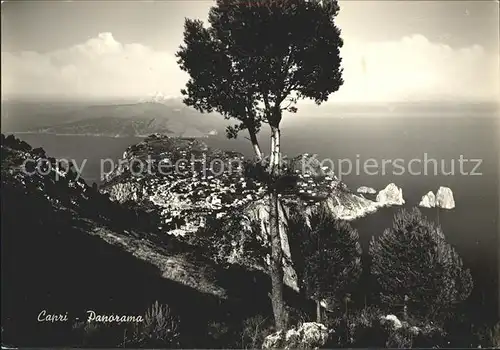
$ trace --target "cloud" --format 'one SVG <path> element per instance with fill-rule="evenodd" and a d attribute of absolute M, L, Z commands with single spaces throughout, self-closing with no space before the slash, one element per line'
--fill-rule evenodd
<path fill-rule="evenodd" d="M 365 44 L 352 40 L 346 40 L 341 52 L 343 58 L 344 76 L 345 83 L 334 96 L 333 100 L 360 101 L 378 101 L 430 99 L 435 98 L 458 98 L 478 100 L 491 100 L 500 98 L 499 75 L 499 56 L 487 53 L 482 47 L 477 45 L 456 49 L 444 44 L 431 42 L 425 37 L 421 35 L 414 35 L 409 37 L 403 37 L 400 41 L 378 42 Z"/>
<path fill-rule="evenodd" d="M 431 42 L 421 35 L 414 35 L 397 41 L 364 43 L 346 38 L 342 50 L 345 84 L 332 96 L 332 101 L 384 101 L 435 98 L 497 99 L 500 93 L 498 55 L 489 54 L 479 45 L 458 49 L 443 44 Z M 179 68 L 173 53 L 160 51 L 140 44 L 124 44 L 117 41 L 111 33 L 101 33 L 96 37 L 75 46 L 46 53 L 28 51 L 15 53 L 2 51 L 2 93 L 7 94 L 46 94 L 94 97 L 143 97 L 159 91 L 167 95 L 179 96 L 188 78 Z"/>
<path fill-rule="evenodd" d="M 85 43 L 43 54 L 29 51 L 16 53 L 2 52 L 2 89 L 4 93 L 21 94 L 48 94 L 74 96 L 101 97 L 141 97 L 160 91 L 168 95 L 180 95 L 180 90 L 187 80 L 187 75 L 179 69 L 173 53 L 158 51 L 141 44 L 123 44 L 115 40 L 111 33 L 101 33 L 96 37 L 90 39 Z"/>

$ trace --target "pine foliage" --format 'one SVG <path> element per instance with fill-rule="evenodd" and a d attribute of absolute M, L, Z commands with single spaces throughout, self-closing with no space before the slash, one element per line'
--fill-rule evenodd
<path fill-rule="evenodd" d="M 372 262 L 371 267 L 371 273 L 375 278 L 380 288 L 381 301 L 386 304 L 396 306 L 407 305 L 408 311 L 427 316 L 436 316 L 439 312 L 448 310 L 455 304 L 462 302 L 470 295 L 473 285 L 472 277 L 469 270 L 463 267 L 463 262 L 453 247 L 445 241 L 445 237 L 440 227 L 427 220 L 418 209 L 414 208 L 410 211 L 402 210 L 395 215 L 393 229 L 388 229 L 380 236 L 371 240 L 369 250 Z"/>
<path fill-rule="evenodd" d="M 292 215 L 288 225 L 291 247 L 292 259 L 300 281 L 301 287 L 309 298 L 316 300 L 325 300 L 329 302 L 336 300 L 349 290 L 361 275 L 362 269 L 361 258 L 362 252 L 357 231 L 346 221 L 338 220 L 330 213 L 325 210 L 319 210 L 314 212 L 308 217 L 298 214 Z"/>

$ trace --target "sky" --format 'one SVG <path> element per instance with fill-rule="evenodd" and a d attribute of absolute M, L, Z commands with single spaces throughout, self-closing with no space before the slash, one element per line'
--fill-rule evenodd
<path fill-rule="evenodd" d="M 2 26 L 1 35 L 2 42 L 1 73 L 2 95 L 53 96 L 72 98 L 143 98 L 160 92 L 168 96 L 179 96 L 189 76 L 179 69 L 174 55 L 182 41 L 184 18 L 206 19 L 209 9 L 215 2 L 206 0 L 157 1 L 15 1 L 1 3 Z M 345 44 L 341 51 L 345 84 L 332 96 L 331 101 L 370 102 L 441 99 L 484 101 L 498 101 L 500 97 L 499 1 L 358 1 L 340 1 L 340 12 L 337 19 Z"/>

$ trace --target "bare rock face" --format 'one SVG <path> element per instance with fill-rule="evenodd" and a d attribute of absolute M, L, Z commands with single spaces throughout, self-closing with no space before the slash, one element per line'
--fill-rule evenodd
<path fill-rule="evenodd" d="M 425 195 L 423 196 L 419 204 L 420 207 L 430 208 L 434 208 L 436 205 L 436 197 L 432 191 L 430 191 Z"/>
<path fill-rule="evenodd" d="M 349 192 L 338 191 L 336 195 L 329 198 L 324 203 L 336 218 L 347 221 L 351 221 L 375 212 L 379 207 L 377 203 Z"/>
<path fill-rule="evenodd" d="M 266 337 L 262 346 L 263 349 L 316 349 L 322 347 L 327 342 L 329 334 L 327 327 L 320 323 L 312 322 L 303 323 L 298 329 L 291 329 L 286 332 L 282 331 L 272 334 Z"/>
<path fill-rule="evenodd" d="M 401 205 L 405 203 L 403 198 L 403 194 L 402 189 L 397 187 L 394 183 L 392 183 L 388 185 L 387 184 L 386 188 L 380 191 L 377 196 L 376 199 L 380 206 L 384 206 Z"/>
<path fill-rule="evenodd" d="M 358 194 L 359 193 L 364 194 L 374 194 L 378 192 L 374 189 L 370 187 L 364 186 L 362 186 L 357 189 Z"/>
<path fill-rule="evenodd" d="M 441 186 L 437 192 L 436 199 L 436 206 L 440 208 L 447 209 L 451 209 L 455 208 L 455 203 L 452 190 L 450 188 Z"/>

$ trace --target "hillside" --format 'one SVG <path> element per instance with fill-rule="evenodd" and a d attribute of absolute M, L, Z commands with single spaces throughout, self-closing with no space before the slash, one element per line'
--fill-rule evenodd
<path fill-rule="evenodd" d="M 212 215 L 223 217 L 230 210 L 249 210 L 259 205 L 266 195 L 264 180 L 259 174 L 257 169 L 239 153 L 209 148 L 201 139 L 175 138 L 158 134 L 150 136 L 140 143 L 130 147 L 124 152 L 121 166 L 108 175 L 106 181 L 101 187 L 101 191 L 109 194 L 111 199 L 122 203 L 132 201 L 140 205 L 155 208 L 163 220 L 162 228 L 165 232 L 183 235 L 197 230 L 201 216 Z M 320 163 L 311 161 L 313 155 L 305 154 L 291 159 L 284 159 L 284 170 L 287 174 L 282 185 L 281 199 L 285 206 L 301 205 L 306 211 L 318 205 L 327 205 L 341 219 L 351 220 L 376 211 L 378 204 L 355 194 L 328 169 L 321 168 Z M 150 164 L 149 171 L 136 171 L 130 166 L 134 164 Z M 184 222 L 176 223 L 175 218 L 185 218 Z M 312 167 L 307 169 L 306 164 Z"/>
<path fill-rule="evenodd" d="M 108 176 L 100 191 L 109 195 L 111 200 L 121 203 L 128 203 L 142 209 L 146 208 L 158 215 L 160 222 L 158 229 L 165 234 L 182 237 L 186 240 L 196 240 L 198 230 L 206 228 L 208 219 L 223 220 L 237 215 L 248 228 L 254 222 L 259 222 L 261 237 L 261 244 L 266 245 L 268 241 L 267 226 L 267 200 L 265 180 L 257 167 L 238 153 L 209 148 L 202 140 L 194 139 L 173 138 L 163 135 L 151 135 L 142 142 L 127 149 L 124 153 L 121 166 Z M 281 225 L 280 230 L 282 245 L 287 261 L 285 265 L 285 281 L 288 286 L 297 289 L 297 277 L 290 263 L 291 257 L 285 226 L 289 210 L 295 208 L 304 212 L 309 212 L 320 206 L 326 206 L 336 217 L 347 220 L 352 220 L 374 212 L 379 208 L 379 204 L 354 194 L 349 188 L 326 169 L 322 169 L 319 162 L 310 162 L 311 155 L 306 154 L 285 161 L 284 171 L 288 174 L 281 185 Z M 247 262 L 245 250 L 238 247 L 231 251 L 231 262 L 240 264 L 252 269 L 267 270 L 266 266 Z M 312 166 L 312 170 L 306 170 L 305 162 Z"/>
<path fill-rule="evenodd" d="M 2 205 L 2 343 L 20 346 L 81 346 L 72 330 L 78 318 L 84 319 L 86 310 L 96 310 L 103 313 L 140 314 L 156 300 L 170 305 L 183 321 L 187 338 L 183 340 L 186 347 L 200 347 L 212 343 L 207 328 L 211 322 L 235 322 L 232 317 L 239 321 L 257 312 L 266 313 L 269 308 L 267 295 L 268 281 L 265 275 L 236 268 L 220 267 L 197 249 L 170 236 L 161 234 L 155 228 L 157 220 L 154 214 L 114 203 L 81 180 L 75 181 L 75 172 L 55 169 L 54 159 L 47 157 L 42 149 L 33 149 L 27 144 L 11 136 L 2 137 L 1 143 Z M 47 161 L 46 165 L 54 168 L 45 175 L 35 174 L 30 176 L 23 171 L 22 163 L 28 158 Z M 37 315 L 43 310 L 56 313 L 70 313 L 70 322 L 57 324 L 37 322 Z M 119 335 L 99 341 L 96 346 L 116 347 L 123 338 L 123 328 L 118 327 Z"/>

